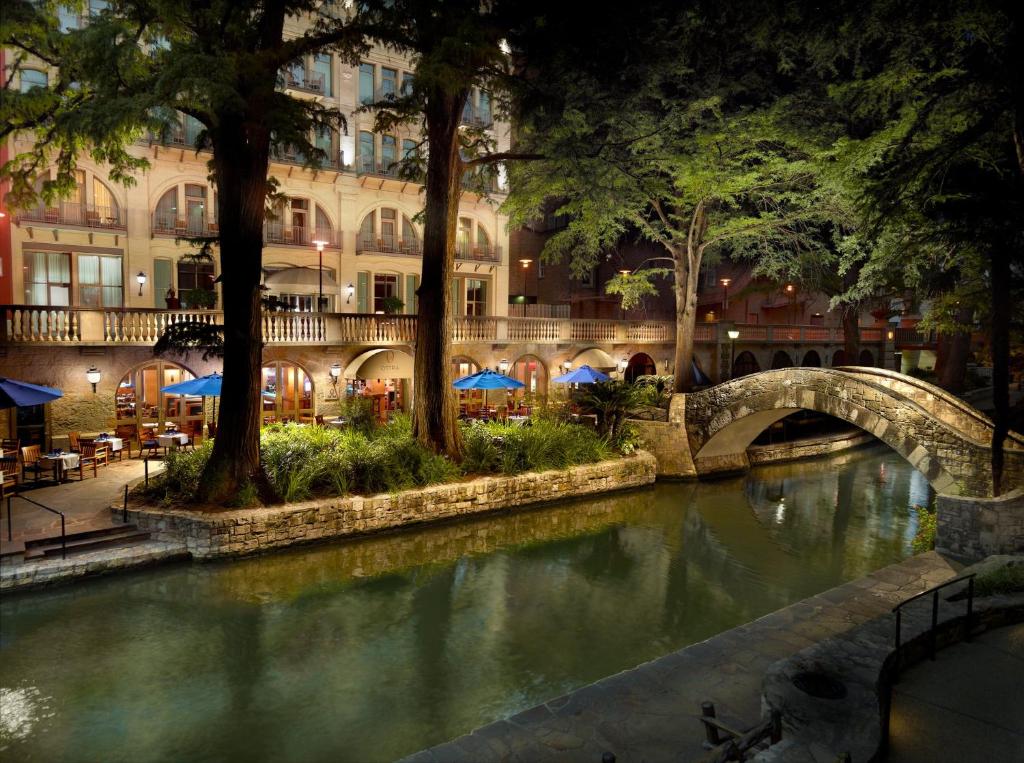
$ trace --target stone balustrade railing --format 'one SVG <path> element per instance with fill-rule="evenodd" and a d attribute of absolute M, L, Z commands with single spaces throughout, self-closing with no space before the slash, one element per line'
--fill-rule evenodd
<path fill-rule="evenodd" d="M 172 324 L 193 320 L 213 325 L 223 322 L 223 312 L 206 310 L 100 309 L 5 305 L 0 326 L 0 343 L 105 345 L 145 345 L 154 343 Z M 662 321 L 486 316 L 460 316 L 453 321 L 453 341 L 460 344 L 497 342 L 551 344 L 672 344 L 675 339 L 675 323 Z M 267 344 L 410 345 L 416 338 L 416 317 L 407 315 L 267 312 L 262 317 L 263 338 Z M 844 340 L 841 327 L 777 325 L 758 325 L 705 323 L 695 326 L 695 342 L 702 343 L 728 342 L 726 328 L 739 329 L 738 344 L 839 344 Z M 865 343 L 883 342 L 883 329 L 861 328 L 861 340 Z"/>

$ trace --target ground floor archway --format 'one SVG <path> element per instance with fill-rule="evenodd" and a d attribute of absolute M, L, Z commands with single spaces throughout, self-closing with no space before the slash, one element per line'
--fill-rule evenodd
<path fill-rule="evenodd" d="M 778 350 L 773 355 L 771 367 L 773 370 L 778 369 L 793 367 L 794 365 L 792 358 L 786 351 Z"/>
<path fill-rule="evenodd" d="M 872 352 L 866 348 L 860 351 L 859 360 L 859 365 L 864 366 L 873 367 L 875 364 L 874 356 Z"/>
<path fill-rule="evenodd" d="M 262 405 L 262 416 L 264 424 L 279 422 L 300 421 L 312 422 L 314 415 L 314 384 L 312 378 L 302 367 L 287 361 L 272 361 L 264 364 L 261 373 Z"/>
<path fill-rule="evenodd" d="M 803 360 L 801 365 L 805 367 L 821 367 L 821 358 L 818 352 L 814 350 L 810 350 L 804 354 Z"/>
<path fill-rule="evenodd" d="M 156 360 L 139 366 L 124 375 L 118 385 L 115 395 L 115 420 L 119 433 L 130 437 L 142 431 L 161 432 L 169 428 L 175 428 L 187 432 L 202 431 L 204 419 L 204 400 L 196 396 L 181 396 L 161 392 L 163 387 L 195 378 L 192 372 L 184 366 L 165 360 Z"/>
<path fill-rule="evenodd" d="M 549 377 L 547 369 L 543 362 L 536 355 L 528 354 L 520 357 L 512 364 L 508 371 L 508 375 L 524 384 L 523 388 L 512 391 L 511 397 L 516 400 L 536 400 L 547 396 Z"/>
<path fill-rule="evenodd" d="M 732 377 L 737 378 L 761 371 L 760 366 L 755 356 L 750 351 L 743 351 L 734 359 L 732 370 Z"/>
<path fill-rule="evenodd" d="M 653 358 L 645 353 L 641 352 L 633 355 L 628 362 L 624 374 L 624 380 L 632 384 L 639 376 L 650 375 L 655 375 L 657 372 L 656 364 Z"/>

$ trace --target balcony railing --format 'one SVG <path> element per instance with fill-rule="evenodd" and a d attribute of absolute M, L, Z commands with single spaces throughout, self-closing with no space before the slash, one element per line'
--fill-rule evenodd
<path fill-rule="evenodd" d="M 422 256 L 422 243 L 416 239 L 409 240 L 386 236 L 377 238 L 360 238 L 357 247 L 357 254 L 390 254 L 412 256 Z"/>
<path fill-rule="evenodd" d="M 294 148 L 285 148 L 272 151 L 271 161 L 284 164 L 303 166 L 307 164 L 308 157 L 300 151 Z M 313 165 L 318 169 L 343 170 L 350 170 L 351 168 L 345 165 L 343 155 L 340 151 L 336 152 L 332 147 L 331 151 L 326 150 L 327 156 L 314 161 Z"/>
<path fill-rule="evenodd" d="M 61 201 L 51 205 L 42 204 L 36 207 L 20 211 L 17 216 L 18 222 L 37 222 L 49 225 L 84 227 L 96 229 L 126 230 L 126 220 L 124 212 L 117 208 L 82 203 Z"/>
<path fill-rule="evenodd" d="M 487 129 L 493 124 L 493 116 L 490 109 L 481 109 L 467 104 L 463 111 L 461 118 L 461 124 L 473 127 Z"/>
<path fill-rule="evenodd" d="M 281 80 L 284 87 L 311 93 L 320 94 L 325 94 L 324 81 L 324 74 L 310 70 L 300 71 L 295 71 L 289 70 L 284 72 Z"/>
<path fill-rule="evenodd" d="M 314 247 L 317 241 L 323 241 L 326 248 L 341 249 L 341 233 L 332 229 L 298 226 L 269 221 L 264 223 L 264 244 L 276 245 Z"/>
<path fill-rule="evenodd" d="M 914 348 L 928 348 L 935 347 L 937 343 L 937 336 L 935 331 L 922 332 L 915 328 L 895 328 L 895 343 L 897 348 L 907 347 Z"/>
<path fill-rule="evenodd" d="M 184 238 L 193 237 L 214 237 L 218 235 L 219 229 L 218 224 L 203 217 L 183 218 L 175 214 L 155 213 L 152 216 L 151 229 L 153 236 L 172 236 Z"/>
<path fill-rule="evenodd" d="M 3 307 L 3 320 L 0 324 L 0 343 L 150 345 L 161 336 L 169 325 L 184 321 L 199 321 L 211 324 L 223 323 L 223 312 L 203 310 L 101 309 L 12 305 Z M 675 339 L 675 324 L 669 321 L 619 320 L 570 318 L 462 317 L 454 321 L 452 341 L 456 343 L 490 342 L 503 343 L 515 342 L 545 344 L 672 344 Z M 263 315 L 263 341 L 274 344 L 299 344 L 314 343 L 336 345 L 412 344 L 416 339 L 416 316 L 331 313 L 268 312 Z M 772 341 L 811 344 L 842 342 L 841 328 L 800 326 L 740 326 L 740 346 Z M 728 342 L 724 329 L 730 324 L 697 324 L 694 339 L 699 343 Z M 862 329 L 862 342 L 879 343 L 882 337 L 879 329 Z M 809 333 L 800 329 L 816 329 Z"/>
<path fill-rule="evenodd" d="M 508 306 L 508 312 L 510 317 L 540 318 L 569 318 L 571 306 L 567 303 L 563 304 L 533 303 L 534 304 L 520 303 L 510 303 Z"/>
<path fill-rule="evenodd" d="M 501 262 L 501 248 L 487 244 L 480 244 L 472 245 L 466 242 L 457 242 L 456 247 L 456 258 L 460 260 L 499 263 Z"/>
<path fill-rule="evenodd" d="M 376 161 L 366 158 L 361 158 L 357 165 L 357 174 L 361 176 L 366 175 L 370 175 L 399 179 L 399 173 L 400 163 L 396 162 L 388 163 Z"/>

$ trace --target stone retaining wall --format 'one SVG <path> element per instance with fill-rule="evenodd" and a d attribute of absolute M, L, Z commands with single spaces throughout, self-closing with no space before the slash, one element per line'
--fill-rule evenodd
<path fill-rule="evenodd" d="M 359 535 L 419 524 L 646 486 L 655 482 L 656 462 L 652 455 L 642 451 L 634 456 L 575 467 L 567 470 L 480 478 L 471 481 L 439 485 L 416 490 L 366 497 L 338 497 L 274 507 L 210 513 L 149 507 L 129 509 L 129 520 L 162 540 L 182 540 L 193 557 L 206 559 L 253 553 L 331 538 Z"/>
<path fill-rule="evenodd" d="M 983 558 L 988 555 L 1020 553 L 1024 552 L 1024 488 L 1018 488 L 997 498 L 982 498 L 962 496 L 940 495 L 936 498 L 937 525 L 936 550 L 971 559 Z"/>

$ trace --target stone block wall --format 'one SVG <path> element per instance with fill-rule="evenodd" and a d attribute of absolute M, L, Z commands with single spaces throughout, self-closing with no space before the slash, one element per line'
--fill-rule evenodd
<path fill-rule="evenodd" d="M 936 550 L 971 559 L 978 559 L 995 554 L 1024 553 L 1024 488 L 1018 488 L 997 498 L 982 498 L 963 496 L 939 495 L 936 501 L 938 525 L 936 543 Z"/>
<path fill-rule="evenodd" d="M 746 453 L 751 466 L 763 464 L 784 462 L 826 456 L 870 444 L 876 441 L 873 436 L 865 432 L 843 433 L 832 437 L 809 440 L 801 440 L 749 447 Z"/>
<path fill-rule="evenodd" d="M 129 519 L 161 540 L 182 540 L 195 558 L 211 558 L 250 554 L 324 539 L 359 535 L 414 525 L 640 487 L 654 483 L 657 463 L 652 455 L 642 451 L 634 456 L 575 467 L 567 470 L 483 478 L 391 494 L 363 497 L 338 497 L 274 507 L 211 513 L 143 507 L 129 510 Z"/>

